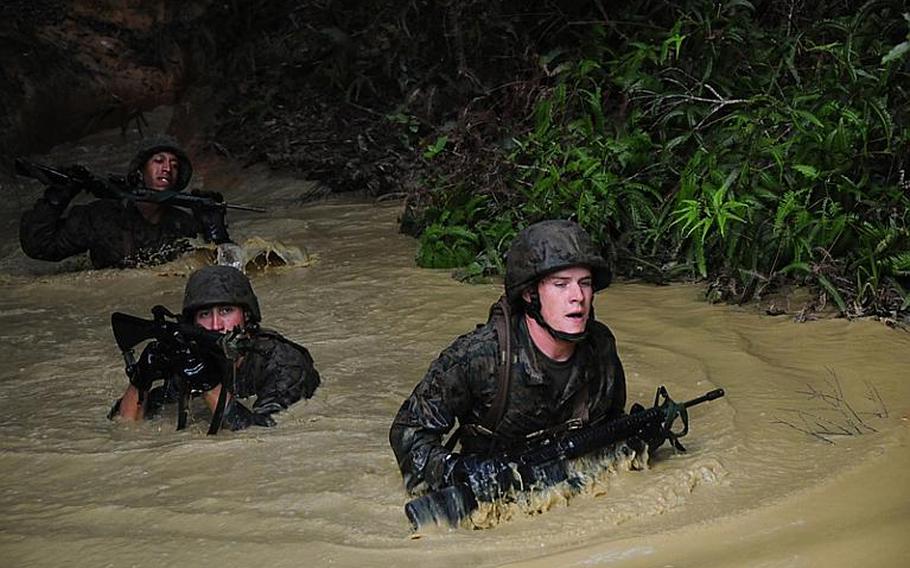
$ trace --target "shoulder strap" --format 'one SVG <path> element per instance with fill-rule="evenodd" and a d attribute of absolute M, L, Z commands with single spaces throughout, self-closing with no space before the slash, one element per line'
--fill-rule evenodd
<path fill-rule="evenodd" d="M 495 435 L 495 431 L 504 414 L 510 387 L 511 363 L 511 333 L 510 312 L 506 296 L 501 296 L 499 300 L 491 306 L 487 322 L 492 322 L 497 333 L 498 352 L 497 373 L 498 378 L 496 395 L 491 406 L 481 420 L 480 424 L 462 424 L 449 438 L 444 445 L 448 451 L 452 452 L 465 431 L 475 434 L 479 433 L 492 439 Z"/>
<path fill-rule="evenodd" d="M 492 321 L 497 333 L 499 350 L 497 391 L 496 396 L 491 406 L 481 421 L 481 425 L 495 435 L 496 430 L 505 412 L 510 386 L 511 364 L 511 346 L 512 338 L 509 306 L 506 297 L 502 296 L 490 309 L 489 321 Z"/>
<path fill-rule="evenodd" d="M 277 331 L 267 328 L 259 327 L 255 335 L 267 338 L 287 344 L 291 346 L 302 353 L 309 353 L 304 346 L 286 337 Z"/>

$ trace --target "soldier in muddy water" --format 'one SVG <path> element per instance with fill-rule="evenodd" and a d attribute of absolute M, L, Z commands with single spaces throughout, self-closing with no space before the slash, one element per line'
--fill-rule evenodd
<path fill-rule="evenodd" d="M 247 276 L 235 268 L 227 266 L 208 266 L 195 271 L 187 281 L 182 310 L 182 319 L 206 330 L 242 336 L 240 354 L 226 374 L 222 361 L 213 361 L 211 357 L 188 349 L 172 349 L 168 344 L 158 341 L 149 342 L 132 368 L 128 368 L 129 385 L 121 398 L 116 401 L 108 418 L 129 422 L 155 416 L 165 404 L 177 401 L 182 388 L 191 388 L 191 393 L 202 397 L 215 416 L 223 412 L 222 426 L 236 431 L 253 425 L 269 427 L 275 424 L 273 416 L 303 398 L 311 398 L 321 381 L 311 356 L 307 349 L 275 332 L 260 327 L 261 315 L 258 299 Z M 250 409 L 237 399 L 256 396 Z M 160 379 L 164 385 L 151 388 Z M 220 398 L 222 410 L 217 411 Z"/>
<path fill-rule="evenodd" d="M 491 309 L 488 323 L 457 339 L 431 364 L 428 372 L 401 406 L 391 426 L 389 437 L 408 491 L 413 494 L 455 485 L 474 473 L 473 469 L 485 458 L 528 441 L 529 434 L 552 433 L 570 426 L 608 421 L 623 415 L 626 398 L 626 382 L 613 334 L 607 326 L 595 320 L 592 305 L 594 293 L 610 285 L 611 270 L 584 230 L 572 221 L 549 220 L 530 225 L 516 236 L 506 258 L 505 294 Z M 456 426 L 460 426 L 444 445 L 442 438 Z"/>
<path fill-rule="evenodd" d="M 190 213 L 178 208 L 152 202 L 104 198 L 70 208 L 69 204 L 78 194 L 92 188 L 72 185 L 49 185 L 34 206 L 21 216 L 19 229 L 20 245 L 27 256 L 40 260 L 60 261 L 87 251 L 94 268 L 116 267 L 121 268 L 159 264 L 173 259 L 189 249 L 186 239 L 202 235 L 206 241 L 218 245 L 231 242 L 226 226 L 223 207 L 197 207 Z M 129 165 L 125 180 L 128 186 L 155 191 L 182 191 L 187 188 L 193 173 L 192 165 L 186 153 L 173 139 L 163 136 L 145 138 Z M 224 201 L 217 193 L 193 191 L 194 195 Z"/>

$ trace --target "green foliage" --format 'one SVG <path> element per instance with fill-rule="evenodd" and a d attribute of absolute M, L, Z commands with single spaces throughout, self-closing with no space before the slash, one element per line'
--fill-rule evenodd
<path fill-rule="evenodd" d="M 886 54 L 882 58 L 882 65 L 900 60 L 906 57 L 910 51 L 910 13 L 906 13 L 902 14 L 908 25 L 908 32 L 906 36 L 906 41 L 896 45 Z"/>
<path fill-rule="evenodd" d="M 745 301 L 778 284 L 795 281 L 815 286 L 845 314 L 891 314 L 908 308 L 906 288 L 910 274 L 910 200 L 898 177 L 910 153 L 908 55 L 910 15 L 900 13 L 895 3 L 874 0 L 855 10 L 830 2 L 786 12 L 773 3 L 738 1 L 719 3 L 706 1 L 634 3 L 612 15 L 610 25 L 592 24 L 587 41 L 577 48 L 549 51 L 545 64 L 555 82 L 539 101 L 507 157 L 509 194 L 494 196 L 468 212 L 469 200 L 456 203 L 451 218 L 436 217 L 440 226 L 468 231 L 457 235 L 434 228 L 448 246 L 460 245 L 475 256 L 451 254 L 483 273 L 493 270 L 508 243 L 505 218 L 515 229 L 545 217 L 577 220 L 601 243 L 618 247 L 620 271 L 632 275 L 642 266 L 661 271 L 682 267 L 698 278 L 732 277 L 738 301 Z M 436 156 L 446 145 L 438 142 L 426 152 Z M 422 245 L 436 238 L 423 235 Z"/>
<path fill-rule="evenodd" d="M 513 182 L 521 202 L 520 209 L 523 218 L 531 221 L 549 217 L 573 218 L 588 229 L 596 240 L 602 241 L 628 230 L 653 225 L 655 211 L 660 201 L 660 193 L 652 186 L 637 179 L 651 166 L 654 147 L 647 133 L 638 128 L 626 132 L 611 132 L 607 129 L 601 88 L 591 82 L 590 74 L 600 67 L 590 60 L 580 60 L 568 74 L 565 81 L 554 89 L 551 97 L 540 102 L 535 109 L 535 128 L 525 137 L 516 141 L 516 149 L 509 157 L 519 168 Z"/>
<path fill-rule="evenodd" d="M 424 151 L 423 156 L 426 159 L 432 159 L 443 151 L 448 141 L 448 136 L 440 136 L 431 144 L 427 146 L 426 150 Z"/>
<path fill-rule="evenodd" d="M 464 194 L 454 194 L 450 202 L 438 211 L 431 214 L 433 221 L 420 236 L 417 257 L 418 266 L 428 268 L 453 268 L 467 265 L 471 262 L 482 247 L 482 241 L 479 235 L 471 226 L 486 205 L 486 195 L 468 196 Z"/>
<path fill-rule="evenodd" d="M 697 199 L 682 199 L 673 214 L 676 218 L 671 225 L 681 225 L 682 238 L 692 238 L 692 248 L 696 258 L 696 263 L 699 273 L 705 278 L 708 274 L 705 248 L 710 245 L 722 243 L 729 233 L 728 226 L 734 223 L 745 223 L 743 216 L 748 208 L 748 204 L 737 200 L 729 195 L 731 186 L 738 175 L 738 171 L 731 172 L 719 183 L 722 172 L 718 169 L 710 173 L 715 179 L 707 181 L 700 185 Z M 715 243 L 710 241 L 720 241 Z"/>
<path fill-rule="evenodd" d="M 417 261 L 420 266 L 428 268 L 453 268 L 467 264 L 473 260 L 478 240 L 477 234 L 461 225 L 450 226 L 436 223 L 428 227 L 421 237 L 417 254 Z"/>

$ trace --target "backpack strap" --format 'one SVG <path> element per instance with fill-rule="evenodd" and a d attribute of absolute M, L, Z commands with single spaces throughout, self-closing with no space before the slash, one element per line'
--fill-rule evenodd
<path fill-rule="evenodd" d="M 479 424 L 495 435 L 496 430 L 505 412 L 511 381 L 511 345 L 512 341 L 510 309 L 506 297 L 502 296 L 490 309 L 489 318 L 493 323 L 497 333 L 499 350 L 498 369 L 498 381 L 496 397 L 485 415 Z"/>
<path fill-rule="evenodd" d="M 489 437 L 492 443 L 495 437 L 495 432 L 505 412 L 511 380 L 511 346 L 512 342 L 510 310 L 506 296 L 501 296 L 499 300 L 491 306 L 487 322 L 492 322 L 497 333 L 498 352 L 497 369 L 497 391 L 493 402 L 479 424 L 463 424 L 446 440 L 445 447 L 449 452 L 453 451 L 456 445 L 464 433 Z"/>

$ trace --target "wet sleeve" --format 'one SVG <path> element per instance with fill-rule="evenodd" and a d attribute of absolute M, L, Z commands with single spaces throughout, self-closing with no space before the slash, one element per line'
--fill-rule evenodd
<path fill-rule="evenodd" d="M 279 342 L 268 358 L 264 371 L 264 376 L 257 391 L 257 397 L 253 407 L 253 412 L 267 415 L 284 410 L 302 398 L 312 397 L 321 380 L 308 351 L 301 346 L 292 346 L 283 342 Z"/>
<path fill-rule="evenodd" d="M 470 406 L 470 398 L 465 365 L 452 356 L 457 349 L 453 346 L 443 352 L 431 366 L 427 373 L 402 405 L 392 424 L 389 435 L 390 444 L 398 462 L 406 489 L 413 494 L 424 488 L 435 490 L 444 486 L 446 459 L 449 455 L 441 440 L 455 425 L 457 418 L 466 414 Z"/>
<path fill-rule="evenodd" d="M 62 216 L 64 209 L 53 205 L 43 198 L 38 200 L 33 208 L 22 215 L 19 230 L 20 244 L 24 253 L 31 258 L 50 261 L 59 261 L 86 251 L 90 248 L 93 231 L 89 206 L 73 206 L 66 217 Z"/>

